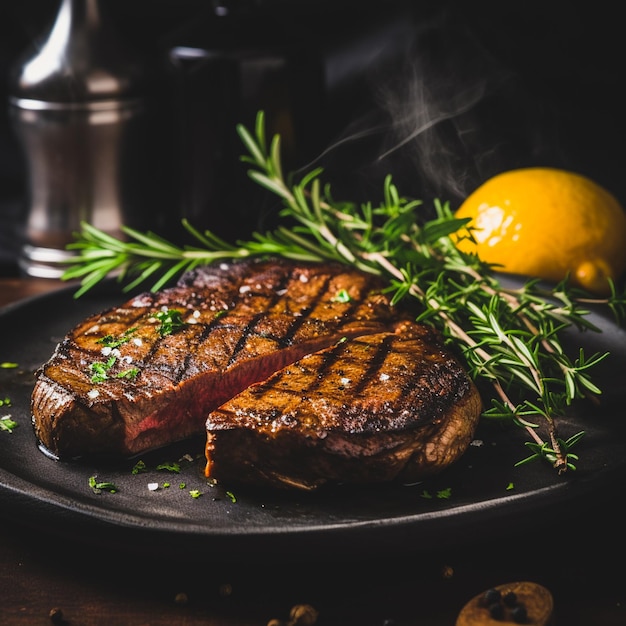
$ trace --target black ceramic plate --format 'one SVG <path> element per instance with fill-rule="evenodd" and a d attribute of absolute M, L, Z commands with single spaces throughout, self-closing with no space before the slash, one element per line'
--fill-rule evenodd
<path fill-rule="evenodd" d="M 142 457 L 148 471 L 134 475 L 132 462 L 114 468 L 92 463 L 61 463 L 40 452 L 31 427 L 29 404 L 36 369 L 49 358 L 58 340 L 81 318 L 125 300 L 118 287 L 111 285 L 75 301 L 69 288 L 0 310 L 0 362 L 16 362 L 17 369 L 0 369 L 0 399 L 10 399 L 12 405 L 0 407 L 0 416 L 9 414 L 20 425 L 11 433 L 0 430 L 0 507 L 3 516 L 75 536 L 97 536 L 100 545 L 110 539 L 139 549 L 158 541 L 160 549 L 177 551 L 192 545 L 195 552 L 205 550 L 215 558 L 244 550 L 249 554 L 277 553 L 321 556 L 358 550 L 365 545 L 371 553 L 400 549 L 426 549 L 435 543 L 463 542 L 471 525 L 473 539 L 482 530 L 528 528 L 529 520 L 563 514 L 564 506 L 577 506 L 625 466 L 626 456 L 622 409 L 625 398 L 626 333 L 607 317 L 595 312 L 588 318 L 601 328 L 602 333 L 574 333 L 568 338 L 575 355 L 580 344 L 587 353 L 610 351 L 610 357 L 600 367 L 595 378 L 604 391 L 600 406 L 581 402 L 559 426 L 563 439 L 583 429 L 587 433 L 577 450 L 580 458 L 576 471 L 559 476 L 548 466 L 537 462 L 515 468 L 515 463 L 526 456 L 526 432 L 514 427 L 503 428 L 482 422 L 474 442 L 457 464 L 439 476 L 421 484 L 354 487 L 341 486 L 311 494 L 263 492 L 209 486 L 203 478 L 203 440 L 192 441 Z M 89 484 L 90 477 L 115 484 L 117 493 L 95 493 Z M 158 464 L 183 458 L 180 474 L 156 469 Z M 158 483 L 158 490 L 150 490 L 149 483 Z M 197 490 L 202 494 L 194 499 L 190 491 Z"/>

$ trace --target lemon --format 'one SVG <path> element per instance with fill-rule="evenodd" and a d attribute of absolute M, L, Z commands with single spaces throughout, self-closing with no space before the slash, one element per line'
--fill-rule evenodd
<path fill-rule="evenodd" d="M 604 295 L 609 292 L 608 278 L 617 281 L 626 269 L 626 214 L 621 204 L 609 191 L 585 176 L 561 169 L 545 167 L 532 167 L 507 171 L 490 178 L 469 195 L 454 214 L 458 217 L 471 218 L 470 227 L 476 242 L 461 238 L 456 243 L 462 251 L 476 253 L 482 261 L 499 265 L 498 270 L 558 282 L 568 274 L 572 283 L 593 293 Z"/>

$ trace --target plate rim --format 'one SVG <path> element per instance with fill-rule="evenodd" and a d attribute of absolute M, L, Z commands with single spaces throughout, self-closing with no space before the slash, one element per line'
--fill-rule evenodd
<path fill-rule="evenodd" d="M 152 530 L 178 540 L 203 538 L 209 545 L 225 540 L 229 551 L 233 541 L 243 540 L 257 544 L 268 540 L 268 550 L 277 539 L 281 543 L 287 541 L 301 541 L 304 537 L 324 540 L 332 535 L 334 544 L 340 544 L 345 537 L 353 534 L 379 538 L 384 546 L 388 543 L 390 534 L 396 532 L 399 538 L 425 528 L 438 537 L 460 521 L 480 520 L 487 516 L 493 519 L 510 520 L 531 506 L 550 516 L 556 508 L 570 505 L 578 499 L 593 492 L 598 483 L 625 469 L 625 461 L 589 476 L 552 484 L 529 492 L 505 494 L 475 503 L 464 504 L 445 509 L 364 520 L 315 523 L 290 528 L 281 525 L 245 528 L 210 528 L 196 523 L 182 524 L 176 521 L 162 520 Z M 93 522 L 118 530 L 143 531 L 150 526 L 150 516 L 136 513 L 118 513 L 110 510 L 104 515 L 101 507 L 72 504 L 71 498 L 49 493 L 39 485 L 34 485 L 10 472 L 0 459 L 0 503 L 5 496 L 19 505 L 14 512 L 7 512 L 7 507 L 1 507 L 3 518 L 14 519 L 35 507 L 53 512 L 61 518 L 72 515 L 76 524 L 89 526 Z M 75 285 L 67 285 L 51 292 L 35 295 L 0 308 L 0 321 L 44 304 L 48 307 L 74 301 Z M 101 299 L 122 303 L 134 294 L 122 292 L 119 280 L 109 279 L 89 296 L 83 296 L 83 302 L 93 299 L 99 303 Z"/>

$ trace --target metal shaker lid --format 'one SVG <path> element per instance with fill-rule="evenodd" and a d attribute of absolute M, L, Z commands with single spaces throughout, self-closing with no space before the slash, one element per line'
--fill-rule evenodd
<path fill-rule="evenodd" d="M 43 102 L 76 104 L 138 98 L 143 94 L 144 75 L 141 59 L 138 53 L 119 38 L 113 21 L 101 8 L 106 4 L 100 0 L 62 0 L 51 27 L 41 42 L 34 42 L 34 51 L 25 54 L 13 68 L 11 79 L 12 102 L 27 100 Z"/>

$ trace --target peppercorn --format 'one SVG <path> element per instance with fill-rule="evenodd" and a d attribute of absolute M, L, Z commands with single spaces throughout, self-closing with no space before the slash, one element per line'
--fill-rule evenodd
<path fill-rule="evenodd" d="M 499 590 L 494 588 L 486 590 L 483 597 L 486 605 L 488 606 L 499 602 L 501 598 L 501 594 Z"/>
<path fill-rule="evenodd" d="M 505 614 L 503 606 L 498 602 L 497 603 L 493 603 L 489 605 L 489 613 L 492 618 L 496 620 L 500 620 L 504 618 L 504 614 Z"/>
<path fill-rule="evenodd" d="M 503 602 L 509 607 L 513 607 L 516 605 L 517 601 L 517 595 L 512 591 L 508 591 L 503 597 Z"/>
<path fill-rule="evenodd" d="M 52 623 L 56 625 L 60 625 L 64 623 L 64 618 L 63 611 L 57 607 L 53 607 L 49 612 L 49 617 Z"/>
<path fill-rule="evenodd" d="M 317 622 L 318 612 L 311 605 L 305 604 L 300 604 L 292 607 L 290 614 L 290 624 L 293 626 L 312 626 Z"/>
<path fill-rule="evenodd" d="M 549 591 L 540 585 L 529 582 L 518 582 L 507 585 L 503 585 L 482 592 L 465 605 L 458 618 L 457 626 L 470 626 L 487 621 L 491 623 L 524 624 L 537 624 L 537 626 L 545 626 L 551 622 L 553 604 L 552 597 Z"/>
<path fill-rule="evenodd" d="M 187 604 L 188 600 L 188 595 L 184 592 L 180 592 L 175 595 L 174 600 L 175 603 L 181 605 Z"/>
<path fill-rule="evenodd" d="M 522 604 L 521 604 L 514 607 L 511 612 L 511 616 L 514 622 L 521 624 L 527 622 L 527 612 L 526 607 Z"/>

